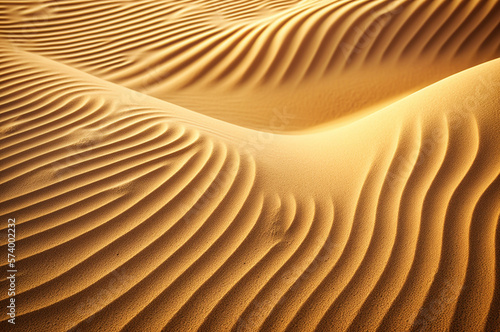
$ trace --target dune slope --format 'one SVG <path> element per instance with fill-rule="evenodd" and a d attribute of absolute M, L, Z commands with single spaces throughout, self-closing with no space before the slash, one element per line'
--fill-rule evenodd
<path fill-rule="evenodd" d="M 3 6 L 0 48 L 0 219 L 16 218 L 18 283 L 16 329 L 24 331 L 256 331 L 497 331 L 500 324 L 500 78 L 498 1 L 205 1 L 109 1 L 92 5 L 86 1 L 60 1 L 56 7 L 44 2 L 28 1 Z M 369 29 L 373 13 L 393 13 L 367 47 L 361 47 L 348 62 L 340 66 L 335 54 L 357 29 Z M 27 38 L 19 33 L 26 21 L 14 15 L 50 12 Z M 326 103 L 356 86 L 360 89 L 339 102 L 340 114 L 321 117 Z M 358 106 L 351 103 L 372 86 L 355 83 L 358 76 L 381 85 Z M 152 76 L 144 69 L 152 64 L 177 74 L 148 83 Z M 319 88 L 335 91 L 321 100 L 321 93 L 288 99 L 295 91 Z M 284 99 L 297 108 L 260 111 L 255 105 L 268 101 L 281 106 Z M 203 104 L 211 94 L 220 113 L 184 106 Z M 146 56 L 122 65 L 118 61 L 130 48 Z M 400 85 L 396 78 L 425 65 L 425 69 Z M 0 307 L 6 307 L 10 298 L 1 291 Z M 11 328 L 4 314 L 0 321 L 1 330 Z M 267 99 L 251 102 L 264 91 Z M 0 252 L 8 252 L 5 235 Z M 8 280 L 1 280 L 0 289 L 8 289 Z M 343 116 L 362 113 L 348 122 Z M 1 224 L 1 234 L 6 234 L 6 223 Z"/>
<path fill-rule="evenodd" d="M 113 0 L 105 1 L 71 0 L 49 1 L 20 0 L 4 7 L 0 14 L 5 19 L 0 31 L 11 44 L 81 70 L 104 79 L 234 124 L 263 131 L 282 132 L 297 131 L 324 125 L 350 115 L 361 116 L 458 72 L 500 56 L 500 2 L 496 0 L 417 0 L 363 0 L 199 1 Z M 268 128 L 277 112 L 289 114 L 287 122 L 276 128 Z"/>

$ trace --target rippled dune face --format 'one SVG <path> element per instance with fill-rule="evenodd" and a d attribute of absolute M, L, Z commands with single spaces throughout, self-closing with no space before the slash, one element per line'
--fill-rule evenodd
<path fill-rule="evenodd" d="M 0 282 L 1 331 L 500 331 L 500 11 L 500 0 L 345 0 L 159 1 L 22 0 L 0 3 L 0 258 L 5 279 Z"/>

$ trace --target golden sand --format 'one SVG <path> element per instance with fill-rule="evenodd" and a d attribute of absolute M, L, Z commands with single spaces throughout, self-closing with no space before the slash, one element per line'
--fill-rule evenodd
<path fill-rule="evenodd" d="M 158 1 L 23 0 L 0 3 L 0 251 L 2 276 L 8 276 L 8 218 L 15 218 L 15 326 L 9 322 L 9 278 L 0 281 L 0 331 L 377 331 L 500 331 L 500 0 L 344 0 Z"/>

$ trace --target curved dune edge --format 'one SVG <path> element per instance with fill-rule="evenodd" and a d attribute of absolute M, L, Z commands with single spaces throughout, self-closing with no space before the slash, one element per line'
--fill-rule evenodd
<path fill-rule="evenodd" d="M 457 329 L 494 331 L 499 324 L 498 252 L 500 199 L 499 110 L 500 60 L 492 61 L 446 79 L 350 125 L 309 135 L 285 136 L 254 131 L 216 120 L 113 84 L 45 58 L 22 51 L 2 49 L 2 80 L 0 213 L 3 219 L 17 217 L 19 285 L 16 299 L 20 302 L 17 328 L 28 331 L 170 330 L 323 330 L 384 331 Z M 7 304 L 6 294 L 2 294 L 1 307 Z"/>

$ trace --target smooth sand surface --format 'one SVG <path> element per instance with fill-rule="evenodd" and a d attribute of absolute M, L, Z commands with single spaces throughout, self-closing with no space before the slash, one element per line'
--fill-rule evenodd
<path fill-rule="evenodd" d="M 16 218 L 16 325 L 7 322 L 9 280 L 0 281 L 0 330 L 12 331 L 382 331 L 500 331 L 500 23 L 500 0 L 359 0 L 139 1 L 23 0 L 0 3 L 0 251 L 2 276 L 7 275 L 7 219 Z"/>

